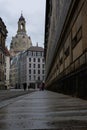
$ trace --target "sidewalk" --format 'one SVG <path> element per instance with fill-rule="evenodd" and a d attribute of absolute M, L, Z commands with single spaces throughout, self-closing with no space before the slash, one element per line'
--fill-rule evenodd
<path fill-rule="evenodd" d="M 70 97 L 65 95 L 52 92 L 48 91 L 37 91 L 30 94 L 27 94 L 19 98 L 9 105 L 0 109 L 0 130 L 87 130 L 87 101 L 81 99 L 75 98 Z"/>
<path fill-rule="evenodd" d="M 6 100 L 13 98 L 15 98 L 19 96 L 21 96 L 25 94 L 31 93 L 32 92 L 36 90 L 28 90 L 24 91 L 23 89 L 11 89 L 9 90 L 0 90 L 0 102 Z"/>

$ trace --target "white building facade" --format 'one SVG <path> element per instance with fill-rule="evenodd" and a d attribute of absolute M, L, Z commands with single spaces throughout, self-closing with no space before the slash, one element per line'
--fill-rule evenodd
<path fill-rule="evenodd" d="M 20 56 L 20 61 L 19 59 L 20 65 L 20 86 L 22 87 L 26 86 L 27 90 L 29 88 L 39 88 L 39 84 L 40 86 L 41 82 L 44 82 L 45 78 L 45 69 L 44 54 L 44 49 L 41 47 L 35 46 L 30 47 L 27 51 L 21 53 Z"/>

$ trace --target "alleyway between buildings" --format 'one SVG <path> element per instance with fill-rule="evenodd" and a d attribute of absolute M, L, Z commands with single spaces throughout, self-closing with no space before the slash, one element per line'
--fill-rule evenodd
<path fill-rule="evenodd" d="M 0 130 L 32 130 L 30 129 L 39 130 L 44 130 L 49 129 L 49 130 L 53 129 L 60 130 L 87 130 L 87 101 L 81 99 L 70 97 L 65 95 L 52 92 L 48 91 L 37 91 L 27 94 L 11 99 L 8 100 L 9 103 L 6 106 L 0 107 Z M 1 101 L 0 105 L 2 103 Z"/>

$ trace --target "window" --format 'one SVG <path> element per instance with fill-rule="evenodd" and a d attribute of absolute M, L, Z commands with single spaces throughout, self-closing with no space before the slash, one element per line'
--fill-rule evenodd
<path fill-rule="evenodd" d="M 36 74 L 36 70 L 33 70 L 33 73 Z"/>
<path fill-rule="evenodd" d="M 34 57 L 33 61 L 35 62 L 36 60 Z"/>
<path fill-rule="evenodd" d="M 75 36 L 72 41 L 72 48 L 74 48 L 76 46 L 77 42 L 77 36 Z"/>
<path fill-rule="evenodd" d="M 29 62 L 31 62 L 31 58 L 29 58 Z"/>
<path fill-rule="evenodd" d="M 38 52 L 37 55 L 40 56 L 41 56 L 41 52 Z"/>
<path fill-rule="evenodd" d="M 81 39 L 82 37 L 82 28 L 81 26 L 72 40 L 72 48 L 74 48 Z"/>
<path fill-rule="evenodd" d="M 42 68 L 44 68 L 44 64 L 42 64 Z"/>
<path fill-rule="evenodd" d="M 80 27 L 77 33 L 77 42 L 79 42 L 82 37 L 82 27 Z"/>
<path fill-rule="evenodd" d="M 24 26 L 23 23 L 22 23 L 20 27 L 21 27 L 21 31 L 22 30 Z"/>
<path fill-rule="evenodd" d="M 40 77 L 38 77 L 38 80 L 40 80 Z"/>
<path fill-rule="evenodd" d="M 67 57 L 69 54 L 69 46 L 65 51 L 65 56 Z"/>
<path fill-rule="evenodd" d="M 28 53 L 29 56 L 32 56 L 32 52 L 30 50 Z"/>
<path fill-rule="evenodd" d="M 33 52 L 33 56 L 36 56 L 36 52 Z"/>
<path fill-rule="evenodd" d="M 38 52 L 36 52 L 36 56 L 38 56 Z"/>
<path fill-rule="evenodd" d="M 43 57 L 42 62 L 44 62 L 44 58 Z"/>
<path fill-rule="evenodd" d="M 40 64 L 38 64 L 38 68 L 40 68 Z"/>
<path fill-rule="evenodd" d="M 44 70 L 42 70 L 42 74 L 44 74 Z"/>
<path fill-rule="evenodd" d="M 29 64 L 29 68 L 31 68 L 31 64 Z"/>
<path fill-rule="evenodd" d="M 31 74 L 31 70 L 29 70 L 29 74 Z"/>
<path fill-rule="evenodd" d="M 33 64 L 33 68 L 35 68 L 35 66 L 37 65 Z"/>
<path fill-rule="evenodd" d="M 40 58 L 38 58 L 38 62 L 40 62 Z"/>
<path fill-rule="evenodd" d="M 40 74 L 40 70 L 38 70 L 38 74 Z"/>
<path fill-rule="evenodd" d="M 45 79 L 43 75 L 43 81 Z"/>

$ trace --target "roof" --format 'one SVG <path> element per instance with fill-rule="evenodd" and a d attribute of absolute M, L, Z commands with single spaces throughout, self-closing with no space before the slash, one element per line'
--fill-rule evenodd
<path fill-rule="evenodd" d="M 22 13 L 19 19 L 19 21 L 23 21 L 21 20 L 25 21 L 25 17 L 24 19 L 23 15 Z"/>
<path fill-rule="evenodd" d="M 34 51 L 44 51 L 44 48 L 36 46 L 32 46 L 27 50 Z"/>

